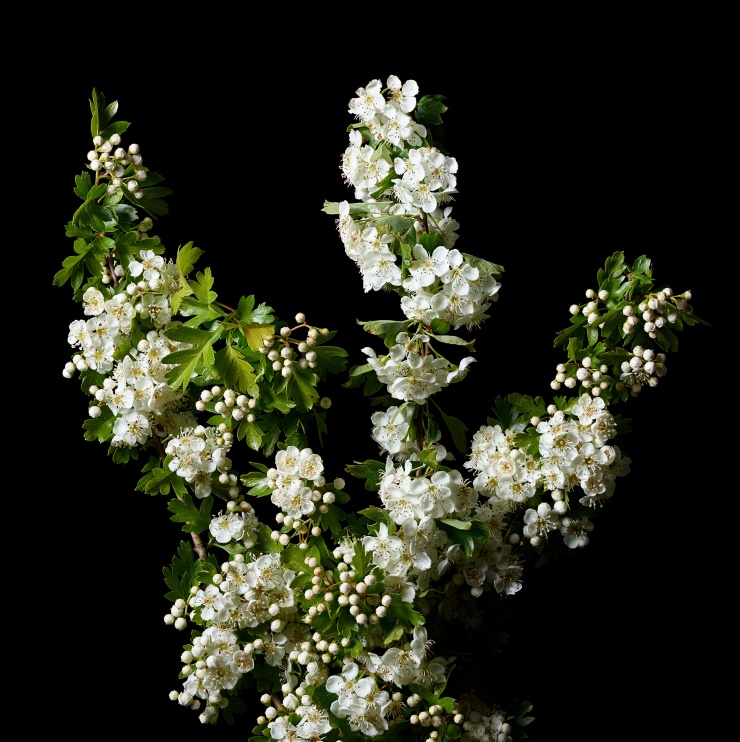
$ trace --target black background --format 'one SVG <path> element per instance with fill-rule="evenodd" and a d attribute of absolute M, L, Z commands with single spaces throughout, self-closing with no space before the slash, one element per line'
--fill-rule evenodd
<path fill-rule="evenodd" d="M 506 652 L 489 676 L 535 704 L 531 740 L 658 739 L 712 723 L 704 704 L 713 652 L 713 499 L 725 486 L 721 472 L 709 475 L 717 455 L 711 426 L 723 407 L 708 378 L 719 373 L 719 300 L 712 287 L 721 284 L 729 246 L 715 233 L 720 214 L 717 185 L 707 173 L 724 144 L 706 71 L 694 66 L 690 54 L 652 59 L 628 68 L 622 63 L 598 65 L 565 54 L 541 59 L 537 67 L 522 64 L 489 68 L 478 62 L 415 65 L 413 55 L 399 57 L 404 62 L 370 61 L 325 64 L 308 52 L 294 57 L 284 72 L 276 57 L 270 63 L 188 60 L 185 52 L 165 64 L 166 74 L 148 75 L 144 56 L 124 74 L 65 63 L 50 71 L 53 104 L 45 103 L 44 128 L 54 145 L 44 163 L 43 209 L 37 210 L 45 259 L 39 279 L 48 311 L 44 372 L 55 419 L 54 452 L 65 464 L 52 477 L 55 523 L 51 552 L 56 580 L 54 636 L 66 647 L 58 660 L 65 668 L 53 678 L 59 720 L 83 716 L 92 729 L 125 732 L 153 726 L 188 739 L 246 738 L 248 723 L 239 734 L 200 726 L 195 714 L 168 700 L 168 691 L 177 688 L 181 634 L 162 622 L 169 607 L 160 570 L 170 562 L 181 536 L 162 499 L 134 491 L 140 471 L 112 464 L 105 447 L 82 439 L 87 399 L 61 372 L 70 355 L 67 326 L 81 315 L 68 287 L 52 287 L 52 277 L 73 249 L 63 230 L 79 203 L 71 191 L 90 147 L 88 100 L 94 87 L 120 104 L 118 118 L 132 122 L 123 143 L 139 142 L 145 163 L 173 189 L 169 212 L 155 227 L 171 255 L 189 240 L 206 252 L 197 267 L 211 266 L 220 298 L 229 303 L 252 293 L 286 319 L 303 310 L 310 322 L 339 330 L 337 343 L 348 349 L 350 364 L 361 363 L 368 340 L 354 320 L 401 318 L 395 295 L 363 294 L 360 275 L 345 255 L 332 218 L 321 211 L 324 201 L 354 200 L 338 169 L 351 118 L 346 107 L 356 88 L 392 74 L 417 80 L 421 93 L 447 96 L 444 144 L 460 164 L 454 214 L 460 223 L 458 248 L 505 266 L 500 297 L 477 336 L 477 360 L 465 381 L 439 396 L 473 431 L 484 422 L 495 397 L 515 392 L 550 397 L 549 382 L 561 357 L 551 346 L 556 332 L 567 326 L 569 304 L 581 301 L 607 256 L 622 249 L 630 262 L 644 253 L 653 260 L 657 281 L 694 293 L 694 312 L 715 326 L 687 328 L 660 384 L 628 405 L 634 427 L 624 451 L 633 461 L 586 547 L 565 564 L 525 574 L 517 624 Z M 369 410 L 354 390 L 337 390 L 329 420 L 329 445 L 323 453 L 329 475 L 340 475 L 344 464 L 378 454 L 370 437 Z"/>

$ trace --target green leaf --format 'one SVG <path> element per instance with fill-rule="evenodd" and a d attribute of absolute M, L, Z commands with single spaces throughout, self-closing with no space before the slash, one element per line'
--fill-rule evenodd
<path fill-rule="evenodd" d="M 214 281 L 210 268 L 208 267 L 202 272 L 197 272 L 195 281 L 189 281 L 188 284 L 192 290 L 197 299 L 201 304 L 208 305 L 216 301 L 218 295 L 212 289 Z"/>
<path fill-rule="evenodd" d="M 444 103 L 447 97 L 437 94 L 435 95 L 425 95 L 418 101 L 414 116 L 417 122 L 432 128 L 442 125 L 442 115 L 449 109 Z"/>
<path fill-rule="evenodd" d="M 444 518 L 439 521 L 459 530 L 467 531 L 471 530 L 472 525 L 472 521 L 462 521 L 458 519 Z"/>
<path fill-rule="evenodd" d="M 101 408 L 101 415 L 97 418 L 89 418 L 84 421 L 82 426 L 85 431 L 84 438 L 89 441 L 96 440 L 101 443 L 110 440 L 113 436 L 113 428 L 115 421 L 115 417 L 107 405 Z"/>
<path fill-rule="evenodd" d="M 184 282 L 184 277 L 188 276 L 194 268 L 197 261 L 203 254 L 203 251 L 193 245 L 195 244 L 191 241 L 182 246 L 177 250 L 176 263 L 181 279 L 181 286 Z"/>
<path fill-rule="evenodd" d="M 414 609 L 413 604 L 399 599 L 392 602 L 388 608 L 388 614 L 397 619 L 402 624 L 408 628 L 424 625 L 425 621 L 424 615 Z"/>
<path fill-rule="evenodd" d="M 610 277 L 617 277 L 622 275 L 625 267 L 624 262 L 624 255 L 623 251 L 617 251 L 605 260 L 604 268 L 599 270 L 597 273 L 597 277 L 598 285 L 601 286 Z"/>
<path fill-rule="evenodd" d="M 450 323 L 447 322 L 438 318 L 434 318 L 430 324 L 431 332 L 436 335 L 436 334 L 443 335 L 448 334 L 451 327 Z"/>
<path fill-rule="evenodd" d="M 258 486 L 267 485 L 268 479 L 264 471 L 260 470 L 260 471 L 243 474 L 240 478 L 241 483 L 247 488 Z M 258 466 L 257 464 L 253 464 L 254 466 Z"/>
<path fill-rule="evenodd" d="M 187 494 L 187 488 L 182 478 L 166 466 L 153 466 L 147 466 L 144 470 L 145 474 L 137 483 L 136 489 L 151 495 L 169 495 L 172 490 L 179 496 L 183 496 Z M 159 465 L 159 459 L 153 460 Z"/>
<path fill-rule="evenodd" d="M 464 346 L 473 353 L 476 350 L 473 343 L 469 342 L 458 336 L 450 335 L 434 335 L 434 339 L 439 341 L 443 343 Z"/>
<path fill-rule="evenodd" d="M 271 535 L 271 530 L 266 524 L 259 524 L 251 534 L 255 539 L 254 551 L 266 554 L 279 552 L 282 548 L 278 543 L 272 540 Z"/>
<path fill-rule="evenodd" d="M 179 342 L 192 344 L 194 348 L 175 351 L 164 358 L 162 363 L 175 365 L 166 374 L 166 378 L 171 387 L 176 389 L 181 386 L 185 391 L 199 363 L 209 365 L 207 355 L 212 355 L 212 345 L 222 336 L 223 326 L 219 323 L 212 332 L 180 325 L 165 331 L 165 335 L 170 339 Z"/>
<path fill-rule="evenodd" d="M 568 341 L 577 334 L 582 333 L 583 327 L 587 322 L 587 317 L 581 313 L 574 316 L 570 319 L 571 326 L 557 334 L 552 347 L 565 347 Z"/>
<path fill-rule="evenodd" d="M 396 526 L 392 519 L 388 510 L 374 506 L 357 511 L 359 515 L 362 515 L 372 521 L 386 524 L 389 528 L 390 532 L 394 532 L 396 530 Z"/>
<path fill-rule="evenodd" d="M 168 503 L 168 508 L 173 514 L 170 519 L 175 522 L 183 524 L 181 529 L 187 532 L 200 533 L 208 530 L 211 520 L 211 509 L 214 497 L 210 496 L 203 499 L 199 508 L 197 508 L 189 494 L 185 494 L 182 498 L 182 500 L 174 499 Z"/>
<path fill-rule="evenodd" d="M 405 636 L 406 632 L 403 625 L 400 623 L 396 623 L 387 634 L 384 635 L 383 640 L 385 646 L 389 646 L 401 640 Z"/>
<path fill-rule="evenodd" d="M 196 262 L 203 253 L 200 249 L 195 247 L 192 241 L 178 249 L 175 262 L 178 270 L 178 279 L 180 288 L 173 296 L 171 303 L 172 311 L 173 315 L 179 311 L 181 303 L 184 297 L 194 293 L 194 290 L 186 278 L 194 268 Z"/>
<path fill-rule="evenodd" d="M 660 329 L 655 340 L 658 346 L 663 350 L 667 352 L 676 352 L 678 349 L 678 338 L 671 328 L 666 325 Z"/>
<path fill-rule="evenodd" d="M 406 218 L 398 216 L 388 216 L 377 219 L 376 224 L 379 227 L 387 227 L 390 233 L 399 234 L 404 234 L 413 228 L 413 222 Z"/>
<path fill-rule="evenodd" d="M 232 345 L 226 345 L 222 354 L 218 355 L 221 370 L 223 374 L 224 381 L 238 392 L 245 392 L 255 383 L 256 379 L 253 366 L 247 361 L 239 350 Z"/>
<path fill-rule="evenodd" d="M 176 556 L 172 560 L 170 567 L 165 567 L 162 571 L 165 583 L 170 589 L 165 598 L 173 604 L 178 598 L 187 602 L 191 596 L 190 591 L 191 586 L 200 584 L 204 582 L 210 583 L 214 574 L 220 569 L 210 555 L 204 560 L 196 560 L 192 544 L 182 541 L 179 545 Z"/>
<path fill-rule="evenodd" d="M 315 345 L 312 348 L 316 354 L 316 359 L 317 365 L 315 370 L 321 380 L 325 381 L 327 377 L 327 373 L 332 374 L 338 374 L 344 371 L 347 366 L 347 351 L 338 346 Z"/>
<path fill-rule="evenodd" d="M 355 462 L 354 464 L 345 466 L 345 471 L 349 474 L 356 478 L 365 479 L 365 490 L 372 491 L 378 491 L 380 480 L 385 471 L 385 466 L 382 462 L 374 460 L 366 460 L 363 462 Z"/>
<path fill-rule="evenodd" d="M 378 320 L 365 322 L 357 319 L 357 323 L 367 332 L 374 335 L 382 336 L 387 347 L 391 347 L 395 342 L 396 337 L 399 333 L 407 331 L 411 325 L 411 320 L 401 321 Z"/>
<path fill-rule="evenodd" d="M 240 299 L 237 310 L 239 318 L 246 323 L 252 323 L 258 325 L 264 325 L 273 324 L 275 320 L 273 313 L 274 309 L 263 303 L 254 308 L 255 300 L 253 295 L 246 298 L 244 296 Z"/>
<path fill-rule="evenodd" d="M 461 452 L 466 452 L 467 448 L 466 432 L 468 431 L 467 426 L 459 419 L 444 412 L 434 400 L 430 398 L 432 402 L 440 413 L 449 431 L 456 449 Z"/>
<path fill-rule="evenodd" d="M 504 430 L 511 427 L 514 423 L 518 416 L 511 413 L 512 408 L 528 421 L 533 417 L 544 417 L 547 413 L 547 407 L 543 398 L 539 396 L 535 398 L 528 395 L 522 395 L 517 393 L 513 393 L 507 396 L 506 400 L 510 403 L 511 407 L 508 407 L 502 398 L 498 397 L 496 401 L 496 410 L 499 415 L 500 424 Z"/>
<path fill-rule="evenodd" d="M 371 553 L 366 550 L 364 545 L 358 540 L 354 545 L 354 555 L 352 561 L 352 565 L 357 575 L 361 578 L 370 573 L 373 568 Z"/>
<path fill-rule="evenodd" d="M 271 325 L 247 324 L 249 325 L 241 325 L 240 329 L 249 347 L 253 350 L 258 351 L 264 347 L 264 340 L 268 340 L 274 336 L 275 331 L 275 327 Z"/>
<path fill-rule="evenodd" d="M 652 276 L 652 261 L 644 255 L 638 257 L 633 264 L 631 271 L 633 273 L 637 273 L 644 274 L 647 276 Z"/>
<path fill-rule="evenodd" d="M 462 529 L 453 524 L 454 519 L 435 519 L 435 523 L 445 532 L 450 540 L 461 547 L 467 558 L 472 555 L 476 542 L 481 543 L 487 543 L 490 539 L 490 533 L 485 525 L 479 521 L 470 521 L 470 527 Z"/>
<path fill-rule="evenodd" d="M 343 533 L 345 529 L 342 525 L 341 521 L 346 520 L 346 515 L 342 509 L 333 504 L 328 504 L 326 513 L 319 513 L 319 522 L 322 529 L 331 531 L 331 533 L 337 536 Z"/>
<path fill-rule="evenodd" d="M 248 446 L 255 451 L 259 451 L 261 447 L 263 438 L 262 430 L 260 428 L 255 422 L 248 422 L 245 416 L 240 422 L 236 437 L 240 440 L 245 440 Z"/>
<path fill-rule="evenodd" d="M 316 378 L 312 369 L 308 368 L 304 369 L 300 368 L 296 363 L 292 367 L 292 373 L 288 380 L 286 391 L 290 399 L 294 401 L 296 405 L 296 409 L 301 412 L 306 412 L 312 408 L 314 404 L 319 401 L 319 395 L 316 389 Z"/>
<path fill-rule="evenodd" d="M 470 254 L 468 253 L 462 253 L 468 263 L 477 268 L 482 275 L 499 275 L 505 273 L 503 266 L 491 262 Z"/>

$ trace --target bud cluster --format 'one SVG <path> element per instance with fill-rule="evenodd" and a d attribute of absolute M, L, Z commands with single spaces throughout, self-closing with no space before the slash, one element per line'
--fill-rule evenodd
<path fill-rule="evenodd" d="M 264 340 L 260 352 L 265 355 L 272 364 L 273 370 L 281 373 L 283 377 L 290 377 L 293 373 L 291 368 L 295 363 L 301 368 L 315 368 L 317 364 L 317 355 L 313 347 L 320 335 L 326 336 L 329 332 L 328 328 L 319 328 L 307 324 L 303 313 L 296 313 L 295 320 L 297 325 L 292 328 L 285 326 L 281 328 L 280 333 Z M 293 337 L 293 333 L 302 328 L 307 328 L 306 339 L 300 340 Z"/>
<path fill-rule="evenodd" d="M 689 302 L 692 295 L 690 291 L 686 291 L 677 296 L 673 296 L 671 288 L 665 288 L 660 291 L 645 298 L 637 306 L 637 310 L 631 305 L 626 305 L 622 311 L 625 317 L 622 332 L 626 335 L 630 335 L 640 328 L 640 323 L 642 323 L 641 329 L 652 339 L 657 338 L 660 330 L 665 326 L 675 324 L 679 316 L 679 311 L 689 315 L 693 313 L 693 309 Z"/>
<path fill-rule="evenodd" d="M 196 401 L 195 406 L 197 410 L 202 412 L 207 410 L 217 413 L 227 420 L 232 419 L 237 422 L 246 418 L 247 422 L 255 422 L 256 416 L 254 411 L 257 406 L 257 399 L 247 394 L 239 394 L 233 389 L 215 385 L 209 389 L 203 389 L 200 394 L 200 398 Z"/>
<path fill-rule="evenodd" d="M 134 143 L 126 149 L 119 146 L 121 141 L 120 135 L 114 133 L 108 140 L 99 135 L 93 138 L 93 149 L 87 153 L 88 168 L 110 180 L 107 190 L 108 195 L 113 195 L 124 185 L 135 198 L 139 199 L 144 195 L 139 183 L 147 179 L 147 173 L 144 167 L 139 145 Z"/>

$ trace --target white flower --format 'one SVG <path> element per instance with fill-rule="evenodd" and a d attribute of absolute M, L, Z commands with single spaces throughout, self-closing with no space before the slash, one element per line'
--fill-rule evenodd
<path fill-rule="evenodd" d="M 227 543 L 232 540 L 237 541 L 243 538 L 245 530 L 245 524 L 243 516 L 240 512 L 234 512 L 232 513 L 220 514 L 211 521 L 209 528 L 211 535 L 215 538 L 218 543 Z"/>
<path fill-rule="evenodd" d="M 591 425 L 599 416 L 605 412 L 605 403 L 603 398 L 599 397 L 591 397 L 589 393 L 584 393 L 579 399 L 577 403 L 573 408 L 573 414 L 578 417 L 579 421 L 582 425 Z"/>
<path fill-rule="evenodd" d="M 344 665 L 340 675 L 332 675 L 326 681 L 326 690 L 339 696 L 338 701 L 341 707 L 350 708 L 356 703 L 357 699 L 366 697 L 375 687 L 375 682 L 371 676 L 358 678 L 360 667 L 354 662 L 349 662 Z"/>
<path fill-rule="evenodd" d="M 419 91 L 418 83 L 414 80 L 407 80 L 404 84 L 396 75 L 392 75 L 387 78 L 388 95 L 389 101 L 392 105 L 397 106 L 399 110 L 405 113 L 411 113 L 416 105 L 416 96 Z"/>
<path fill-rule="evenodd" d="M 129 262 L 129 272 L 131 276 L 136 277 L 140 276 L 147 281 L 155 281 L 160 278 L 161 271 L 165 264 L 164 258 L 160 255 L 155 254 L 152 250 L 142 250 L 140 255 L 141 261 L 133 260 Z"/>
<path fill-rule="evenodd" d="M 455 370 L 451 371 L 447 374 L 447 383 L 449 384 L 459 382 L 467 376 L 468 370 L 467 371 L 469 365 L 477 360 L 473 357 L 465 357 L 460 362 L 460 363 Z"/>
<path fill-rule="evenodd" d="M 366 122 L 371 120 L 375 117 L 376 113 L 385 107 L 386 102 L 381 93 L 382 87 L 382 82 L 378 79 L 370 81 L 367 85 L 356 90 L 356 97 L 351 99 L 349 103 L 349 112 L 355 115 L 361 120 Z"/>
<path fill-rule="evenodd" d="M 371 421 L 373 425 L 372 436 L 379 446 L 390 454 L 397 454 L 405 448 L 404 441 L 409 429 L 414 410 L 412 405 L 404 405 L 400 408 L 394 405 L 383 412 L 376 412 L 371 415 Z"/>
<path fill-rule="evenodd" d="M 400 538 L 389 534 L 387 524 L 381 522 L 376 536 L 369 535 L 362 538 L 361 540 L 366 552 L 372 552 L 372 562 L 382 568 L 386 567 L 392 562 L 398 559 L 403 548 L 403 544 Z"/>
<path fill-rule="evenodd" d="M 413 249 L 414 258 L 409 267 L 410 277 L 403 282 L 403 287 L 408 291 L 415 291 L 432 286 L 439 277 L 447 273 L 449 269 L 448 250 L 443 246 L 439 246 L 430 254 L 422 245 L 417 243 Z"/>
<path fill-rule="evenodd" d="M 105 298 L 101 291 L 93 287 L 86 289 L 83 295 L 83 307 L 85 315 L 100 315 L 105 309 Z"/>
<path fill-rule="evenodd" d="M 560 526 L 560 521 L 553 513 L 551 506 L 547 502 L 543 502 L 538 505 L 536 510 L 531 508 L 527 510 L 523 518 L 525 525 L 523 529 L 524 535 L 528 538 L 547 536 L 550 531 L 554 530 Z"/>
<path fill-rule="evenodd" d="M 572 549 L 584 547 L 589 543 L 589 532 L 593 530 L 594 526 L 592 522 L 586 518 L 576 519 L 564 518 L 560 527 L 560 531 L 567 546 Z"/>
<path fill-rule="evenodd" d="M 301 720 L 297 726 L 297 730 L 303 739 L 309 739 L 313 737 L 319 737 L 330 732 L 332 728 L 326 710 L 320 708 L 313 704 L 299 706 L 295 711 L 301 716 Z M 302 700 L 305 704 L 308 699 L 305 695 Z"/>
<path fill-rule="evenodd" d="M 204 589 L 198 590 L 196 594 L 192 597 L 190 603 L 192 607 L 201 607 L 201 616 L 203 620 L 209 621 L 213 619 L 223 610 L 224 606 L 223 594 L 216 585 L 210 584 Z"/>

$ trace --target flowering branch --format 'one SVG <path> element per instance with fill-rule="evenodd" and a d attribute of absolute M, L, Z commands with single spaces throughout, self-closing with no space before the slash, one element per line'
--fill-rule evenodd
<path fill-rule="evenodd" d="M 324 203 L 324 213 L 334 216 L 344 251 L 358 269 L 364 290 L 396 293 L 402 318 L 358 322 L 383 348 L 364 347 L 365 363 L 348 369 L 347 389 L 360 389 L 376 408 L 369 425 L 381 458 L 345 464 L 342 471 L 377 497 L 378 504 L 355 511 L 349 485 L 341 476 L 327 481 L 323 449 L 331 400 L 319 389 L 347 370 L 347 351 L 330 343 L 337 333 L 309 324 L 301 311 L 288 323 L 252 296 L 241 297 L 232 308 L 218 300 L 210 268 L 195 273 L 202 252 L 189 242 L 171 260 L 151 230 L 155 219 L 168 214 L 162 177 L 145 166 L 138 144 L 121 145 L 129 123 L 115 120 L 118 106 L 94 90 L 91 102 L 93 145 L 74 191 L 82 202 L 66 229 L 75 250 L 54 277 L 56 286 L 69 285 L 86 318 L 71 322 L 68 340 L 74 351 L 64 370 L 90 399 L 84 437 L 109 445 L 114 463 L 144 462 L 137 490 L 169 496 L 168 509 L 195 546 L 183 541 L 165 574 L 168 624 L 189 633 L 180 661 L 181 688 L 170 697 L 197 712 L 202 723 L 235 722 L 249 694 L 257 693 L 263 706 L 253 734 L 274 739 L 475 739 L 525 739 L 531 704 L 506 708 L 467 692 L 447 692 L 477 659 L 467 651 L 460 629 L 487 627 L 493 646 L 528 564 L 588 545 L 596 511 L 606 505 L 631 464 L 620 443 L 631 422 L 611 411 L 665 376 L 667 354 L 678 350 L 677 332 L 698 323 L 687 293 L 654 282 L 651 262 L 643 255 L 629 266 L 620 251 L 608 258 L 584 304 L 572 304 L 570 326 L 557 335 L 554 344 L 566 354 L 550 386 L 569 395 L 545 399 L 518 394 L 496 398 L 491 413 L 468 440 L 466 424 L 439 405 L 439 392 L 475 372 L 476 341 L 465 336 L 483 326 L 499 294 L 504 267 L 460 251 L 453 208 L 459 165 L 440 142 L 444 97 L 418 97 L 418 84 L 393 77 L 358 88 L 348 107 L 353 117 L 341 170 L 356 202 Z M 263 459 L 243 474 L 235 469 L 231 450 L 240 442 Z M 262 522 L 259 499 L 274 505 L 277 528 Z"/>

